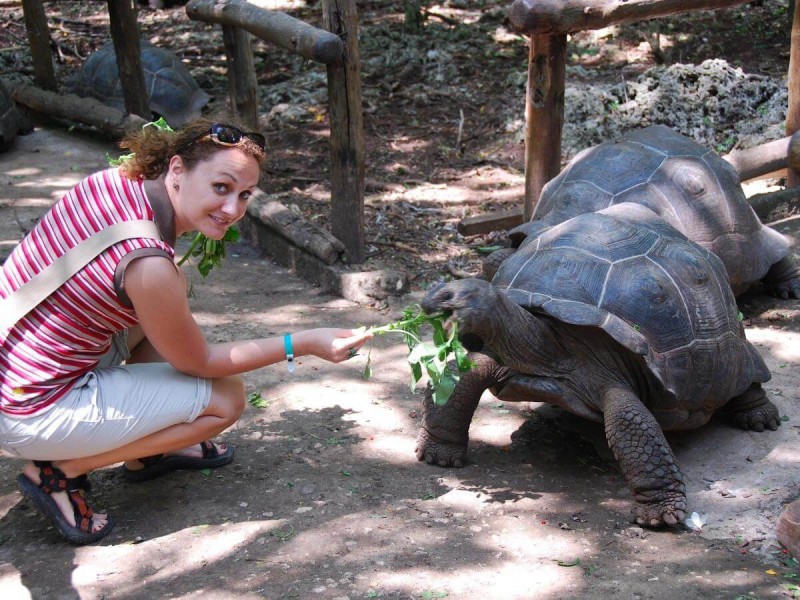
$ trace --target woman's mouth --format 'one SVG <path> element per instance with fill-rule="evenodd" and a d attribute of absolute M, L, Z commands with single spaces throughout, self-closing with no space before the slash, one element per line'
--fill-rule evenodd
<path fill-rule="evenodd" d="M 219 217 L 214 215 L 209 215 L 210 219 L 222 227 L 228 227 L 232 222 L 230 219 L 224 218 Z"/>

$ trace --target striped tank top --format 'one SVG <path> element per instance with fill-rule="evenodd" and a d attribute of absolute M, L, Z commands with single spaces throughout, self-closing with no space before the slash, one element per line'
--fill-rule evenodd
<path fill-rule="evenodd" d="M 131 252 L 145 248 L 155 248 L 174 256 L 174 249 L 165 242 L 144 238 L 135 238 L 115 244 L 103 252 L 6 332 L 0 332 L 0 414 L 22 417 L 40 413 L 68 393 L 78 379 L 94 368 L 110 346 L 113 333 L 137 324 L 136 314 L 118 298 L 114 282 L 115 270 L 122 259 Z M 98 231 L 117 222 L 142 219 L 155 220 L 153 208 L 145 193 L 143 180 L 131 180 L 121 175 L 117 169 L 108 169 L 87 177 L 55 204 L 10 254 L 0 272 L 0 297 L 5 298 L 65 252 Z"/>

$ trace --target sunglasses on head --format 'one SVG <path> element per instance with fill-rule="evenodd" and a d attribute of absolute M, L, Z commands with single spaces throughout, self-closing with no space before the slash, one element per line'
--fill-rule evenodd
<path fill-rule="evenodd" d="M 256 144 L 262 152 L 265 151 L 266 143 L 265 137 L 261 134 L 257 132 L 245 132 L 233 126 L 220 123 L 214 123 L 207 132 L 196 138 L 195 142 L 208 137 L 217 145 L 232 147 L 242 144 L 245 140 L 249 140 Z"/>

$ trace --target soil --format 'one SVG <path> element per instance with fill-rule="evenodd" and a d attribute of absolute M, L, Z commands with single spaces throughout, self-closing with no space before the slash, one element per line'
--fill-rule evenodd
<path fill-rule="evenodd" d="M 414 451 L 422 395 L 409 392 L 405 345 L 387 335 L 375 339 L 371 352 L 373 378 L 361 379 L 366 355 L 336 366 L 313 359 L 302 359 L 294 376 L 279 364 L 246 375 L 247 392 L 261 397 L 266 407 L 249 406 L 240 422 L 220 437 L 238 448 L 234 465 L 207 473 L 181 473 L 139 485 L 126 484 L 113 466 L 93 473 L 92 504 L 113 514 L 118 524 L 109 537 L 93 547 L 68 547 L 15 489 L 20 460 L 0 458 L 0 595 L 4 598 L 398 598 L 519 599 L 542 598 L 765 598 L 797 596 L 798 563 L 775 540 L 775 523 L 784 505 L 799 496 L 800 427 L 795 409 L 800 385 L 800 301 L 777 301 L 753 291 L 740 301 L 749 340 L 757 344 L 774 376 L 765 389 L 786 419 L 777 432 L 741 432 L 716 419 L 703 429 L 668 436 L 687 481 L 689 509 L 705 516 L 703 529 L 647 530 L 630 523 L 632 498 L 607 447 L 602 428 L 541 404 L 503 403 L 486 393 L 472 422 L 469 464 L 462 469 L 442 469 L 417 462 Z M 513 76 L 525 71 L 525 41 L 508 31 L 501 5 L 457 1 L 431 8 L 422 36 L 405 31 L 400 2 L 360 2 L 369 182 L 367 204 L 370 265 L 399 264 L 411 275 L 414 291 L 379 311 L 324 294 L 246 245 L 235 246 L 224 266 L 205 280 L 195 275 L 192 308 L 212 341 L 277 334 L 310 327 L 383 324 L 398 317 L 400 308 L 419 300 L 426 287 L 456 270 L 478 271 L 482 248 L 503 242 L 502 233 L 464 239 L 454 229 L 463 216 L 520 204 L 523 154 L 519 131 L 506 126 L 523 115 L 524 104 Z M 324 73 L 277 50 L 260 50 L 263 124 L 272 149 L 265 173 L 266 187 L 324 226 L 327 221 L 327 159 Z M 0 259 L 48 206 L 83 176 L 104 166 L 114 144 L 87 131 L 50 124 L 19 138 L 0 160 Z M 747 72 L 780 79 L 788 69 L 787 17 L 781 3 L 765 1 L 742 8 L 659 21 L 665 61 L 695 62 L 719 56 Z M 171 40 L 202 86 L 222 99 L 225 85 L 220 33 L 188 21 L 181 8 L 153 11 L 142 6 L 139 23 L 150 41 Z M 656 65 L 644 39 L 653 29 L 630 26 L 600 36 L 580 35 L 571 40 L 572 67 L 582 67 L 600 82 Z M 104 2 L 44 3 L 60 50 L 59 79 L 69 76 L 88 52 L 101 44 L 108 32 Z M 7 50 L 25 43 L 20 8 L 1 8 L 0 55 L 7 75 L 31 68 L 24 49 Z M 296 5 L 282 9 L 314 23 L 319 9 Z M 796 217 L 774 225 L 796 241 L 800 225 Z M 302 98 L 291 96 L 293 80 Z"/>

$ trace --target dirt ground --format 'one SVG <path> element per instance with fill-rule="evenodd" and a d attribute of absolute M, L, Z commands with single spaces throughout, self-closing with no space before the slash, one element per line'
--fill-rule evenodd
<path fill-rule="evenodd" d="M 4 599 L 299 598 L 342 599 L 373 598 L 492 600 L 613 598 L 642 600 L 684 598 L 761 599 L 799 596 L 797 563 L 776 544 L 774 526 L 783 505 L 800 496 L 800 420 L 796 408 L 800 385 L 800 303 L 749 295 L 741 301 L 748 338 L 758 346 L 774 376 L 765 388 L 786 419 L 777 432 L 742 432 L 716 421 L 697 431 L 668 436 L 687 479 L 689 509 L 707 516 L 703 530 L 645 531 L 629 522 L 633 501 L 607 448 L 601 428 L 542 405 L 503 403 L 486 394 L 472 424 L 469 463 L 464 469 L 442 469 L 417 462 L 414 453 L 422 393 L 410 394 L 404 344 L 386 335 L 375 340 L 372 351 L 373 379 L 361 379 L 365 355 L 337 366 L 304 359 L 293 376 L 281 364 L 246 375 L 247 392 L 261 394 L 268 407 L 248 406 L 243 419 L 220 438 L 238 446 L 235 464 L 209 473 L 183 473 L 138 485 L 127 484 L 112 467 L 93 474 L 92 505 L 113 513 L 118 526 L 99 546 L 68 547 L 15 489 L 21 461 L 0 456 L 0 596 Z M 484 247 L 499 242 L 501 235 L 460 238 L 454 227 L 463 216 L 520 203 L 522 185 L 522 145 L 509 120 L 521 118 L 524 104 L 513 76 L 524 70 L 527 51 L 521 39 L 504 29 L 500 2 L 450 2 L 431 8 L 427 35 L 418 40 L 404 36 L 396 2 L 363 2 L 365 94 L 369 165 L 367 209 L 372 267 L 394 260 L 410 271 L 414 291 L 380 312 L 325 294 L 245 245 L 237 246 L 224 267 L 205 280 L 195 276 L 194 310 L 207 335 L 214 340 L 270 335 L 316 326 L 370 325 L 389 322 L 450 270 L 476 270 Z M 271 192 L 282 193 L 312 220 L 327 223 L 324 85 L 289 56 L 259 53 L 265 129 L 273 149 L 264 175 Z M 81 131 L 51 126 L 18 138 L 10 152 L 0 154 L 0 261 L 30 224 L 80 177 L 104 166 L 114 144 Z M 750 73 L 779 78 L 786 72 L 788 42 L 776 1 L 750 4 L 751 12 L 729 11 L 664 22 L 665 42 L 665 61 L 700 60 L 721 55 Z M 151 12 L 143 8 L 140 20 L 150 40 L 170 32 L 203 88 L 224 97 L 220 38 L 187 21 L 181 9 Z M 597 79 L 618 77 L 623 64 L 628 75 L 655 65 L 652 54 L 641 48 L 651 30 L 628 27 L 610 41 L 578 36 L 571 41 L 571 67 L 590 70 Z M 104 2 L 44 3 L 49 14 L 58 13 L 59 77 L 69 76 L 82 56 L 102 42 Z M 0 76 L 27 72 L 24 39 L 19 9 L 1 9 L 8 18 L 0 28 Z M 775 225 L 798 241 L 798 218 Z M 311 80 L 323 89 L 322 101 L 308 101 Z M 296 2 L 294 15 L 313 16 L 314 10 Z M 463 23 L 483 33 L 477 40 L 466 34 Z M 293 82 L 305 95 L 302 101 L 290 95 Z M 720 143 L 726 140 L 725 123 L 717 123 Z"/>

